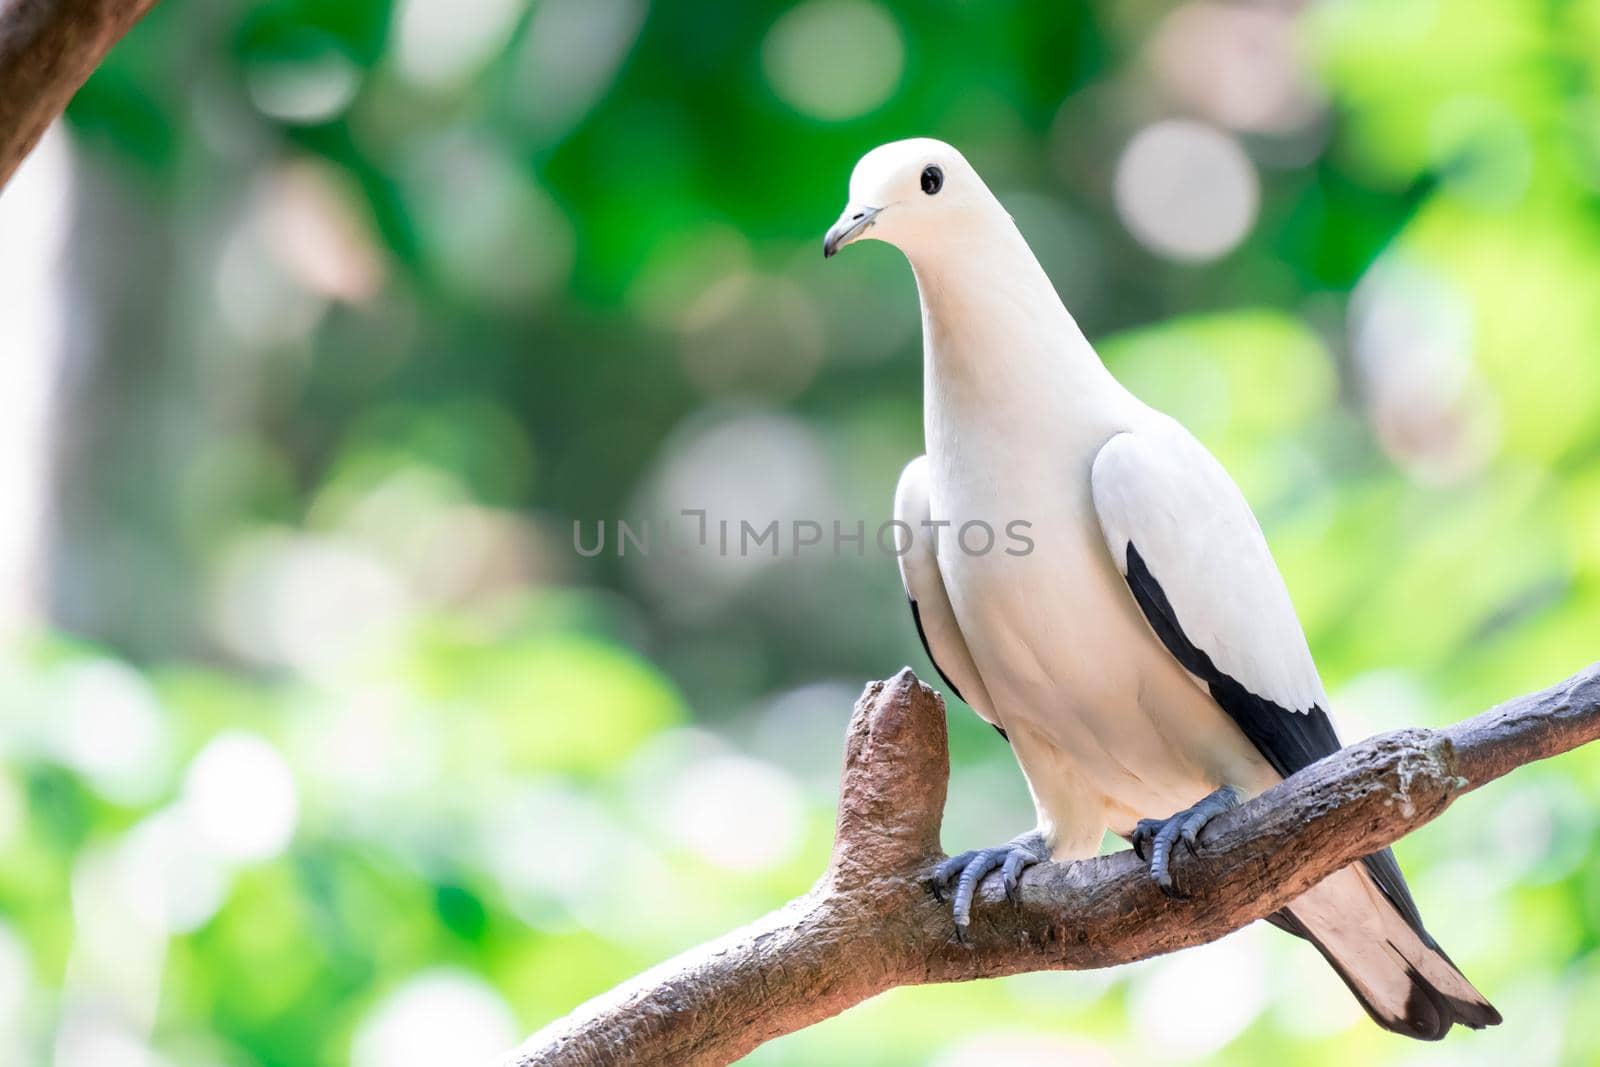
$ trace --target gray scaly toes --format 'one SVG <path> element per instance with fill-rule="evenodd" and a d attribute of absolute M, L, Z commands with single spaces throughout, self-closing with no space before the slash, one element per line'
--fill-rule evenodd
<path fill-rule="evenodd" d="M 1241 796 L 1232 787 L 1223 786 L 1194 805 L 1165 819 L 1145 819 L 1139 821 L 1129 839 L 1137 856 L 1149 863 L 1150 875 L 1164 894 L 1173 897 L 1182 896 L 1173 876 L 1171 858 L 1173 846 L 1181 839 L 1191 854 L 1195 853 L 1198 835 L 1213 818 L 1239 805 Z"/>
<path fill-rule="evenodd" d="M 996 869 L 1001 871 L 1005 892 L 1008 899 L 1015 903 L 1021 874 L 1026 868 L 1049 858 L 1049 849 L 1040 833 L 1035 830 L 1022 835 L 1003 845 L 991 848 L 967 851 L 945 860 L 934 869 L 930 879 L 932 889 L 936 898 L 943 901 L 948 895 L 952 902 L 951 909 L 958 941 L 965 942 L 974 897 L 978 886 L 985 876 Z"/>

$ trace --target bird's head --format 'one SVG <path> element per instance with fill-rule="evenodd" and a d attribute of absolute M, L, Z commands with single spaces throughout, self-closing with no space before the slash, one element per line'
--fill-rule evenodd
<path fill-rule="evenodd" d="M 830 257 L 845 245 L 862 238 L 885 241 L 907 252 L 914 246 L 927 244 L 954 228 L 967 225 L 974 210 L 998 209 L 998 204 L 973 169 L 956 149 L 936 139 L 919 138 L 892 142 L 871 150 L 856 164 L 849 183 L 849 201 L 842 215 L 824 236 L 824 257 Z"/>

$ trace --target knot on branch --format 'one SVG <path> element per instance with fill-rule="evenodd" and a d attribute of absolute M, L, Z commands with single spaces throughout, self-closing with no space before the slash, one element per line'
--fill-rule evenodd
<path fill-rule="evenodd" d="M 836 889 L 860 886 L 891 873 L 909 874 L 939 851 L 939 837 L 949 776 L 944 701 L 907 667 L 890 679 L 870 683 L 858 700 L 847 732 L 838 819 L 829 876 Z"/>
<path fill-rule="evenodd" d="M 1395 807 L 1406 821 L 1422 816 L 1423 822 L 1440 814 L 1468 784 L 1458 771 L 1456 747 L 1445 732 L 1412 727 L 1365 739 L 1304 770 L 1264 795 L 1266 803 L 1273 803 L 1278 795 L 1304 794 L 1303 786 L 1319 784 L 1326 797 L 1315 819 L 1333 816 L 1356 801 L 1362 791 L 1377 796 L 1385 807 Z"/>

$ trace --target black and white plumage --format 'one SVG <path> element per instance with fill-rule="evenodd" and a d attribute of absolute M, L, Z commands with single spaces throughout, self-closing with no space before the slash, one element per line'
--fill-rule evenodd
<path fill-rule="evenodd" d="M 899 565 L 919 633 L 945 683 L 1009 739 L 1036 802 L 1038 828 L 1009 845 L 959 856 L 939 872 L 943 882 L 964 874 L 955 905 L 959 933 L 977 876 L 1003 866 L 1007 879 L 1046 852 L 1060 860 L 1094 855 L 1106 828 L 1154 849 L 1152 873 L 1170 888 L 1169 848 L 1211 816 L 1339 748 L 1327 699 L 1283 581 L 1247 502 L 1219 462 L 1179 424 L 1135 399 L 1104 369 L 1003 208 L 959 153 L 938 141 L 914 140 L 883 146 L 864 157 L 851 177 L 851 203 L 824 243 L 827 255 L 862 236 L 887 241 L 904 251 L 916 276 L 924 317 L 926 454 L 907 465 L 895 494 L 895 517 L 914 532 Z M 1479 1028 L 1501 1019 L 1428 936 L 1392 854 L 1385 851 L 1328 878 L 1273 918 L 1276 924 L 1314 942 L 1379 1024 L 1409 1036 L 1437 1040 L 1456 1022 Z M 997 530 L 1025 520 L 1034 548 L 1025 554 L 967 552 L 953 532 L 975 521 Z"/>

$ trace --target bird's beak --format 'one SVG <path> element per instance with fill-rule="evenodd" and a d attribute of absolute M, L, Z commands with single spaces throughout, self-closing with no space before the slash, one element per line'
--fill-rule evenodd
<path fill-rule="evenodd" d="M 830 258 L 842 247 L 860 236 L 872 223 L 882 209 L 875 207 L 865 207 L 852 204 L 847 207 L 839 219 L 826 233 L 823 248 L 825 258 Z"/>

